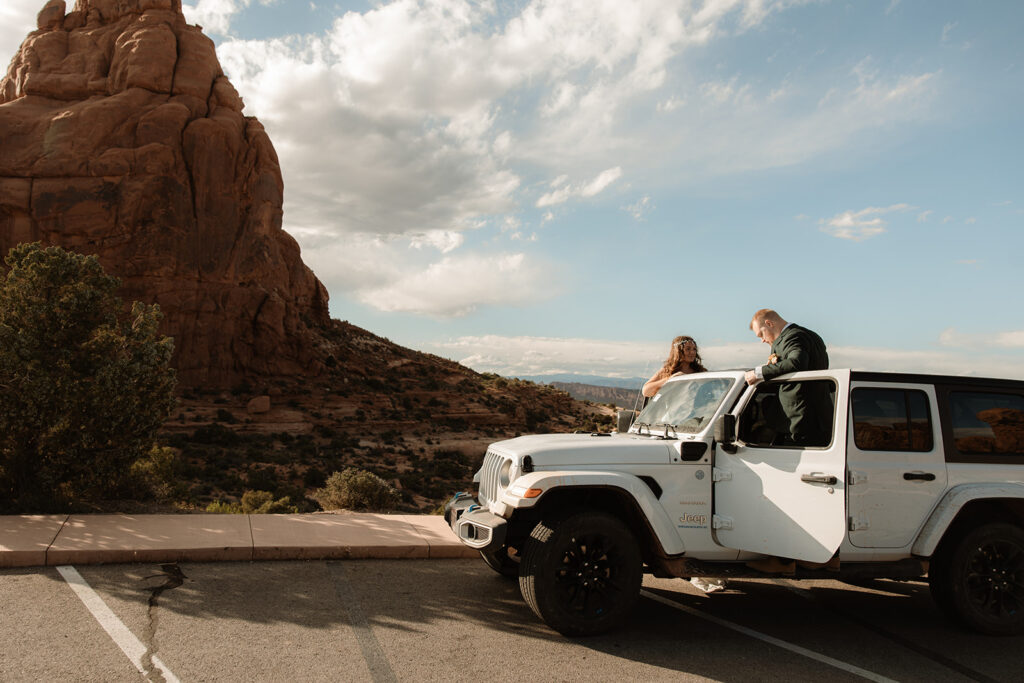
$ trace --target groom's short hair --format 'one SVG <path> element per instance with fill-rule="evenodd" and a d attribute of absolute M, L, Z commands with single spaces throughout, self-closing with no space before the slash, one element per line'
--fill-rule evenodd
<path fill-rule="evenodd" d="M 780 321 L 781 317 L 777 312 L 772 309 L 764 308 L 757 311 L 753 316 L 750 323 L 750 328 L 752 329 L 757 325 L 768 319 L 771 319 L 775 321 Z"/>

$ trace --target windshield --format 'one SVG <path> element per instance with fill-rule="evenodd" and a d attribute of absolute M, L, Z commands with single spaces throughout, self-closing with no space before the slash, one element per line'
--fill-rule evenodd
<path fill-rule="evenodd" d="M 735 380 L 731 378 L 709 378 L 680 381 L 672 381 L 665 384 L 636 418 L 634 425 L 638 429 L 669 426 L 674 430 L 694 433 L 700 431 L 708 424 Z"/>

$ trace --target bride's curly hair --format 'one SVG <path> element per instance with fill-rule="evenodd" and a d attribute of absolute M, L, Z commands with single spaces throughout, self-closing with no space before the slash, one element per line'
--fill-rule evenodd
<path fill-rule="evenodd" d="M 665 375 L 670 375 L 674 373 L 685 369 L 685 361 L 683 358 L 683 347 L 687 344 L 693 344 L 696 351 L 696 355 L 692 365 L 692 372 L 704 372 L 708 370 L 703 366 L 698 346 L 693 338 L 689 336 L 682 335 L 673 339 L 669 356 L 663 365 L 662 372 Z"/>

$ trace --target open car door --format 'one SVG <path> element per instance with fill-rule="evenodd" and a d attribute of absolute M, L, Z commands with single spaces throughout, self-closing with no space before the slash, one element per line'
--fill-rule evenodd
<path fill-rule="evenodd" d="M 729 446 L 716 442 L 714 469 L 714 534 L 717 542 L 725 547 L 817 563 L 827 562 L 841 545 L 846 533 L 845 493 L 845 458 L 848 405 L 849 369 L 793 373 L 755 386 L 740 401 L 736 422 L 737 442 Z M 815 437 L 808 439 L 805 433 L 792 434 L 792 419 L 797 409 L 818 419 Z"/>

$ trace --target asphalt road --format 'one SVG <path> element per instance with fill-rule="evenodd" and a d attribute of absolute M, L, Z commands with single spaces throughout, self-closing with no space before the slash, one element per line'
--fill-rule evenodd
<path fill-rule="evenodd" d="M 831 581 L 733 580 L 726 591 L 705 595 L 684 581 L 646 578 L 640 607 L 615 633 L 587 639 L 569 640 L 546 628 L 522 602 L 516 582 L 503 579 L 476 560 L 369 560 L 158 565 L 122 565 L 0 570 L 0 681 L 291 681 L 685 681 L 692 680 L 747 681 L 789 680 L 1020 681 L 1024 659 L 1024 638 L 989 638 L 964 631 L 946 622 L 931 603 L 926 584 L 879 581 L 864 589 Z"/>

